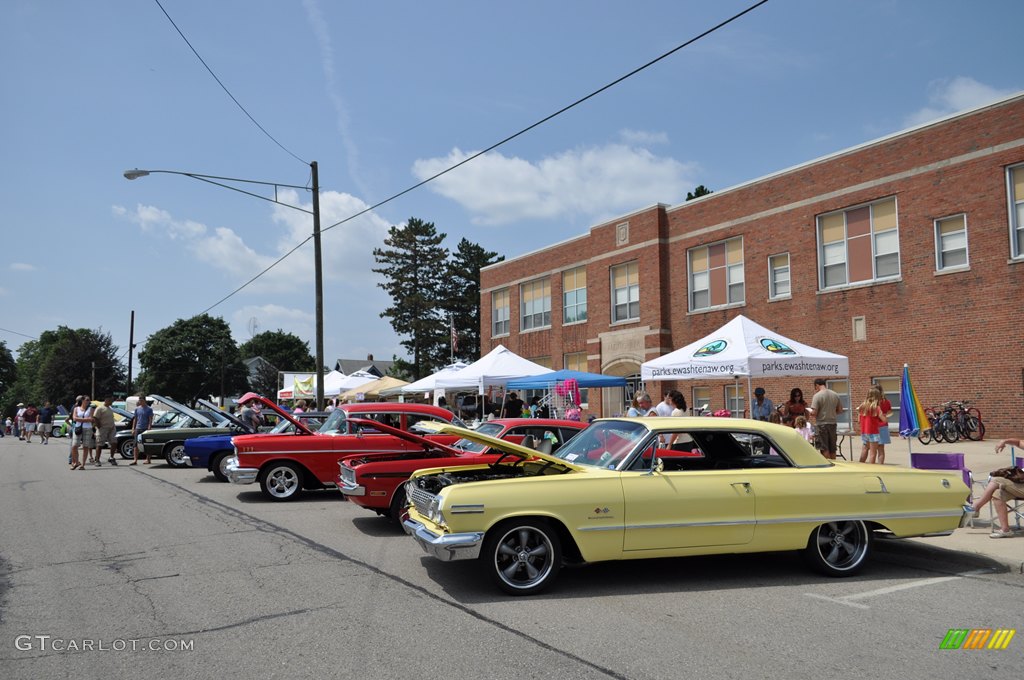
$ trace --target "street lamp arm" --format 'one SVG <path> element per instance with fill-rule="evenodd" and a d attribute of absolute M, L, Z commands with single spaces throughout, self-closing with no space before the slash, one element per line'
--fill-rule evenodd
<path fill-rule="evenodd" d="M 276 198 L 271 198 L 235 187 L 217 180 L 247 183 L 268 186 L 273 186 L 275 190 L 279 187 L 308 190 L 308 187 L 280 183 L 266 182 L 208 175 L 178 171 L 133 169 L 124 172 L 124 177 L 130 181 L 156 173 L 179 175 L 189 177 L 247 195 L 308 214 L 313 215 L 312 211 L 290 204 L 284 203 Z"/>
<path fill-rule="evenodd" d="M 323 318 L 323 296 L 322 265 L 318 165 L 316 161 L 309 162 L 311 173 L 312 211 L 303 208 L 278 201 L 276 195 L 278 187 L 306 190 L 307 187 L 285 184 L 208 175 L 178 171 L 133 169 L 123 172 L 125 179 L 134 180 L 154 173 L 171 174 L 189 177 L 309 214 L 313 216 L 313 234 L 299 244 L 245 284 L 206 310 L 207 312 L 229 298 L 287 257 L 310 239 L 314 240 L 316 341 L 316 371 L 317 375 L 316 408 L 321 411 L 324 407 Z M 268 198 L 222 182 L 233 182 L 273 186 L 275 190 L 275 198 Z"/>

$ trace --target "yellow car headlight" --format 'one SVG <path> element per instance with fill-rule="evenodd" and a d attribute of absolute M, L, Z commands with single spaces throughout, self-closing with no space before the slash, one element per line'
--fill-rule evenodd
<path fill-rule="evenodd" d="M 443 514 L 444 498 L 440 495 L 436 495 L 431 501 L 427 513 L 427 518 L 431 521 L 438 524 L 442 523 L 444 520 Z"/>

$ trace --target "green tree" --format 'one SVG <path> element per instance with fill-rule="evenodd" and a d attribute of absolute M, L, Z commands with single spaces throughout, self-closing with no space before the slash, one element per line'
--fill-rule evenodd
<path fill-rule="evenodd" d="M 247 359 L 260 356 L 267 364 L 260 364 L 254 374 L 249 376 L 249 387 L 262 395 L 275 396 L 278 388 L 278 371 L 313 371 L 315 367 L 315 359 L 310 353 L 309 344 L 293 334 L 279 329 L 275 331 L 266 331 L 258 334 L 239 347 L 240 358 Z"/>
<path fill-rule="evenodd" d="M 109 395 L 116 391 L 123 391 L 127 373 L 119 357 L 119 349 L 113 342 L 110 334 L 87 329 L 76 329 L 60 326 L 54 331 L 44 331 L 37 340 L 26 341 L 19 349 L 16 365 L 17 378 L 11 388 L 12 396 L 20 401 L 41 403 L 47 400 L 69 406 L 78 394 L 88 394 L 94 398 Z"/>
<path fill-rule="evenodd" d="M 247 372 L 229 328 L 223 318 L 203 314 L 187 319 L 180 319 L 150 336 L 143 351 L 138 356 L 143 372 L 139 380 L 144 392 L 162 394 L 183 402 L 193 402 L 196 398 L 212 394 L 235 394 L 247 388 Z"/>
<path fill-rule="evenodd" d="M 17 368 L 16 363 L 11 352 L 8 348 L 5 341 L 0 340 L 0 410 L 0 419 L 11 411 L 17 402 L 17 398 L 12 389 L 17 377 Z"/>
<path fill-rule="evenodd" d="M 502 261 L 504 257 L 462 238 L 447 265 L 447 277 L 444 283 L 445 308 L 454 321 L 454 326 L 457 336 L 457 346 L 454 353 L 456 357 L 468 359 L 472 361 L 480 357 L 480 271 L 483 267 Z"/>
<path fill-rule="evenodd" d="M 701 184 L 696 187 L 692 192 L 688 192 L 686 197 L 686 201 L 689 201 L 699 197 L 713 193 L 713 191 L 707 188 L 705 185 Z"/>
<path fill-rule="evenodd" d="M 391 296 L 392 304 L 379 316 L 390 319 L 396 333 L 406 338 L 400 342 L 412 356 L 411 369 L 414 379 L 422 378 L 447 361 L 448 335 L 446 322 L 443 316 L 443 281 L 447 271 L 446 263 L 449 251 L 441 245 L 447 234 L 437 232 L 434 224 L 411 217 L 406 226 L 392 226 L 384 243 L 386 248 L 375 248 L 373 254 L 379 267 L 372 270 L 384 277 L 385 282 L 377 284 Z"/>

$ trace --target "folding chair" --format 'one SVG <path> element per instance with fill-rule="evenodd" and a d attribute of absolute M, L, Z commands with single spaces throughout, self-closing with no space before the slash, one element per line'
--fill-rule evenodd
<path fill-rule="evenodd" d="M 973 498 L 974 480 L 971 472 L 965 465 L 963 453 L 910 453 L 910 467 L 917 469 L 942 470 L 959 470 L 968 491 L 966 500 L 969 504 Z M 973 517 L 970 522 L 973 528 Z"/>

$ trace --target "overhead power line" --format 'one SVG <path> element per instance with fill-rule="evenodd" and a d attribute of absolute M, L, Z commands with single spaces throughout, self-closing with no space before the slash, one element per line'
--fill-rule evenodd
<path fill-rule="evenodd" d="M 246 116 L 260 131 L 280 148 L 297 160 L 307 165 L 310 164 L 287 148 L 267 131 L 246 109 L 228 89 L 212 69 L 194 47 L 182 31 L 170 16 L 159 0 L 154 0 L 165 16 L 193 53 L 223 90 Z"/>
<path fill-rule="evenodd" d="M 768 2 L 768 0 L 760 0 L 745 9 L 627 73 L 511 135 L 427 178 L 391 196 L 326 227 L 320 229 L 322 233 L 348 222 L 417 189 L 534 129 L 596 96 L 726 26 Z M 309 236 L 259 273 L 203 311 L 208 312 L 229 299 L 250 285 L 284 260 L 313 238 Z"/>

